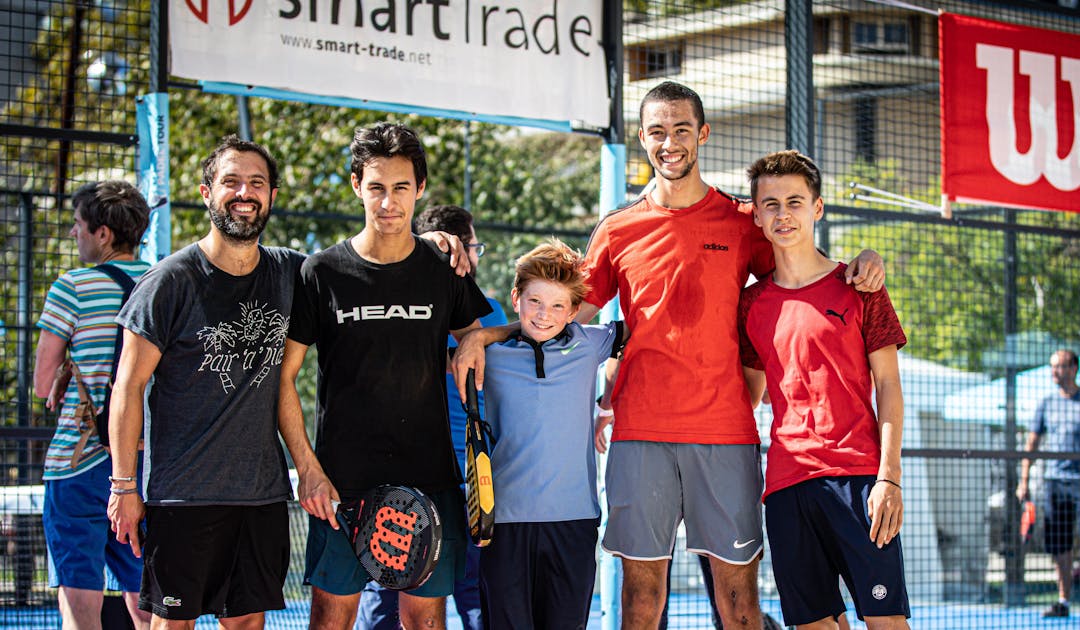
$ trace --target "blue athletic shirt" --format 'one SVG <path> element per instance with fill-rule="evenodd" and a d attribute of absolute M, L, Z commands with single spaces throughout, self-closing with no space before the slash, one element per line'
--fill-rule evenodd
<path fill-rule="evenodd" d="M 1045 397 L 1037 407 L 1032 431 L 1043 437 L 1042 450 L 1057 452 L 1080 452 L 1080 393 L 1071 397 L 1065 397 L 1056 392 Z M 1072 481 L 1080 480 L 1080 460 L 1050 459 L 1045 461 L 1045 478 L 1050 479 Z"/>
<path fill-rule="evenodd" d="M 531 340 L 519 336 L 487 348 L 484 386 L 488 417 L 494 436 L 492 459 L 496 523 L 551 522 L 598 518 L 600 513 L 596 489 L 596 459 L 593 443 L 593 416 L 597 369 L 610 355 L 622 328 L 615 323 L 602 326 L 583 326 L 573 322 L 556 337 L 540 345 L 538 352 Z"/>

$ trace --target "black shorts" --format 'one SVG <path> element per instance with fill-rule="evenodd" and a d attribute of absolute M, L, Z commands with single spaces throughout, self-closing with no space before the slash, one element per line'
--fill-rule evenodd
<path fill-rule="evenodd" d="M 1080 482 L 1066 480 L 1044 479 L 1045 501 L 1043 505 L 1044 515 L 1044 542 L 1046 553 L 1056 556 L 1071 551 L 1073 547 L 1073 533 L 1076 526 L 1077 516 L 1080 511 Z"/>
<path fill-rule="evenodd" d="M 482 616 L 487 630 L 501 630 L 511 628 L 535 628 L 539 630 L 584 630 L 588 620 L 596 569 L 596 551 L 598 519 L 529 523 L 497 523 L 492 542 L 480 551 L 480 583 Z"/>
<path fill-rule="evenodd" d="M 875 481 L 875 476 L 838 476 L 814 478 L 774 492 L 765 498 L 765 514 L 775 581 L 777 585 L 785 624 L 791 626 L 811 623 L 826 617 L 836 617 L 845 610 L 838 581 L 843 578 L 853 599 L 858 617 L 899 615 L 910 617 L 900 537 L 895 538 L 880 550 L 869 537 L 870 521 L 866 503 Z"/>
<path fill-rule="evenodd" d="M 289 563 L 289 529 L 287 503 L 280 502 L 261 506 L 147 506 L 147 533 L 143 551 L 145 561 L 138 607 L 164 619 L 184 620 L 195 619 L 205 613 L 220 617 L 235 617 L 270 610 L 284 609 L 283 588 Z"/>

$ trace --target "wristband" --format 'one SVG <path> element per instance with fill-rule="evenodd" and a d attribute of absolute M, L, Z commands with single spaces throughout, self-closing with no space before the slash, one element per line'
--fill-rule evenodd
<path fill-rule="evenodd" d="M 885 478 L 880 478 L 875 481 L 875 483 L 887 483 L 894 486 L 899 489 L 901 489 L 901 488 L 900 484 Z"/>
<path fill-rule="evenodd" d="M 123 477 L 116 477 L 109 475 L 108 479 L 111 483 L 124 482 L 135 482 L 136 480 L 135 476 Z"/>
<path fill-rule="evenodd" d="M 595 410 L 597 417 L 604 418 L 613 417 L 614 413 L 613 409 L 605 409 L 601 407 L 598 403 L 595 407 Z"/>
<path fill-rule="evenodd" d="M 110 493 L 114 495 L 122 495 L 133 494 L 137 492 L 137 488 L 120 488 L 110 487 Z"/>

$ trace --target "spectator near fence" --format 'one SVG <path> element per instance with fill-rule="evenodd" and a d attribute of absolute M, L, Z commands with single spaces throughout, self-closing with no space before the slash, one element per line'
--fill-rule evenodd
<path fill-rule="evenodd" d="M 149 221 L 149 207 L 140 193 L 127 182 L 114 180 L 86 184 L 73 193 L 74 223 L 69 235 L 75 239 L 80 262 L 100 267 L 72 270 L 59 277 L 49 290 L 38 326 L 41 330 L 34 373 L 35 394 L 47 399 L 46 407 L 60 410 L 57 428 L 47 452 L 43 476 L 45 485 L 44 527 L 49 554 L 49 584 L 56 587 L 64 628 L 99 628 L 104 586 L 121 592 L 136 627 L 149 627 L 149 616 L 136 608 L 143 563 L 112 537 L 107 516 L 109 456 L 91 419 L 104 402 L 106 385 L 112 378 L 117 327 L 113 320 L 121 305 L 123 289 L 101 266 L 110 265 L 112 272 L 126 274 L 133 282 L 149 268 L 149 264 L 135 259 L 134 252 Z M 58 368 L 63 368 L 68 354 L 77 370 L 57 378 Z M 84 417 L 79 407 L 87 396 L 92 404 L 92 411 Z"/>
<path fill-rule="evenodd" d="M 1058 600 L 1044 612 L 1044 617 L 1068 617 L 1073 577 L 1072 564 L 1074 533 L 1080 509 L 1080 459 L 1046 459 L 1045 463 L 1044 482 L 1044 495 L 1041 507 L 1043 514 L 1045 550 L 1053 557 L 1058 589 Z M 1042 443 L 1049 452 L 1080 453 L 1080 389 L 1076 382 L 1078 367 L 1077 353 L 1063 349 L 1055 352 L 1050 358 L 1051 378 L 1059 390 L 1045 397 L 1038 406 L 1025 449 L 1030 452 L 1037 450 Z M 1016 494 L 1020 501 L 1028 499 L 1031 459 L 1024 459 L 1021 463 L 1020 478 Z"/>

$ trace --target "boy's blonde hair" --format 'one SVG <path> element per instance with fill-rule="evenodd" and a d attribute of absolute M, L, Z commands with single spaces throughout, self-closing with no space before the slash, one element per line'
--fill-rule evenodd
<path fill-rule="evenodd" d="M 581 253 L 573 249 L 557 238 L 552 237 L 548 242 L 539 245 L 529 252 L 517 259 L 515 267 L 514 287 L 519 294 L 523 293 L 527 284 L 534 280 L 545 280 L 559 284 L 570 291 L 572 305 L 577 306 L 582 302 L 589 289 L 586 276 L 582 269 L 583 261 Z"/>

